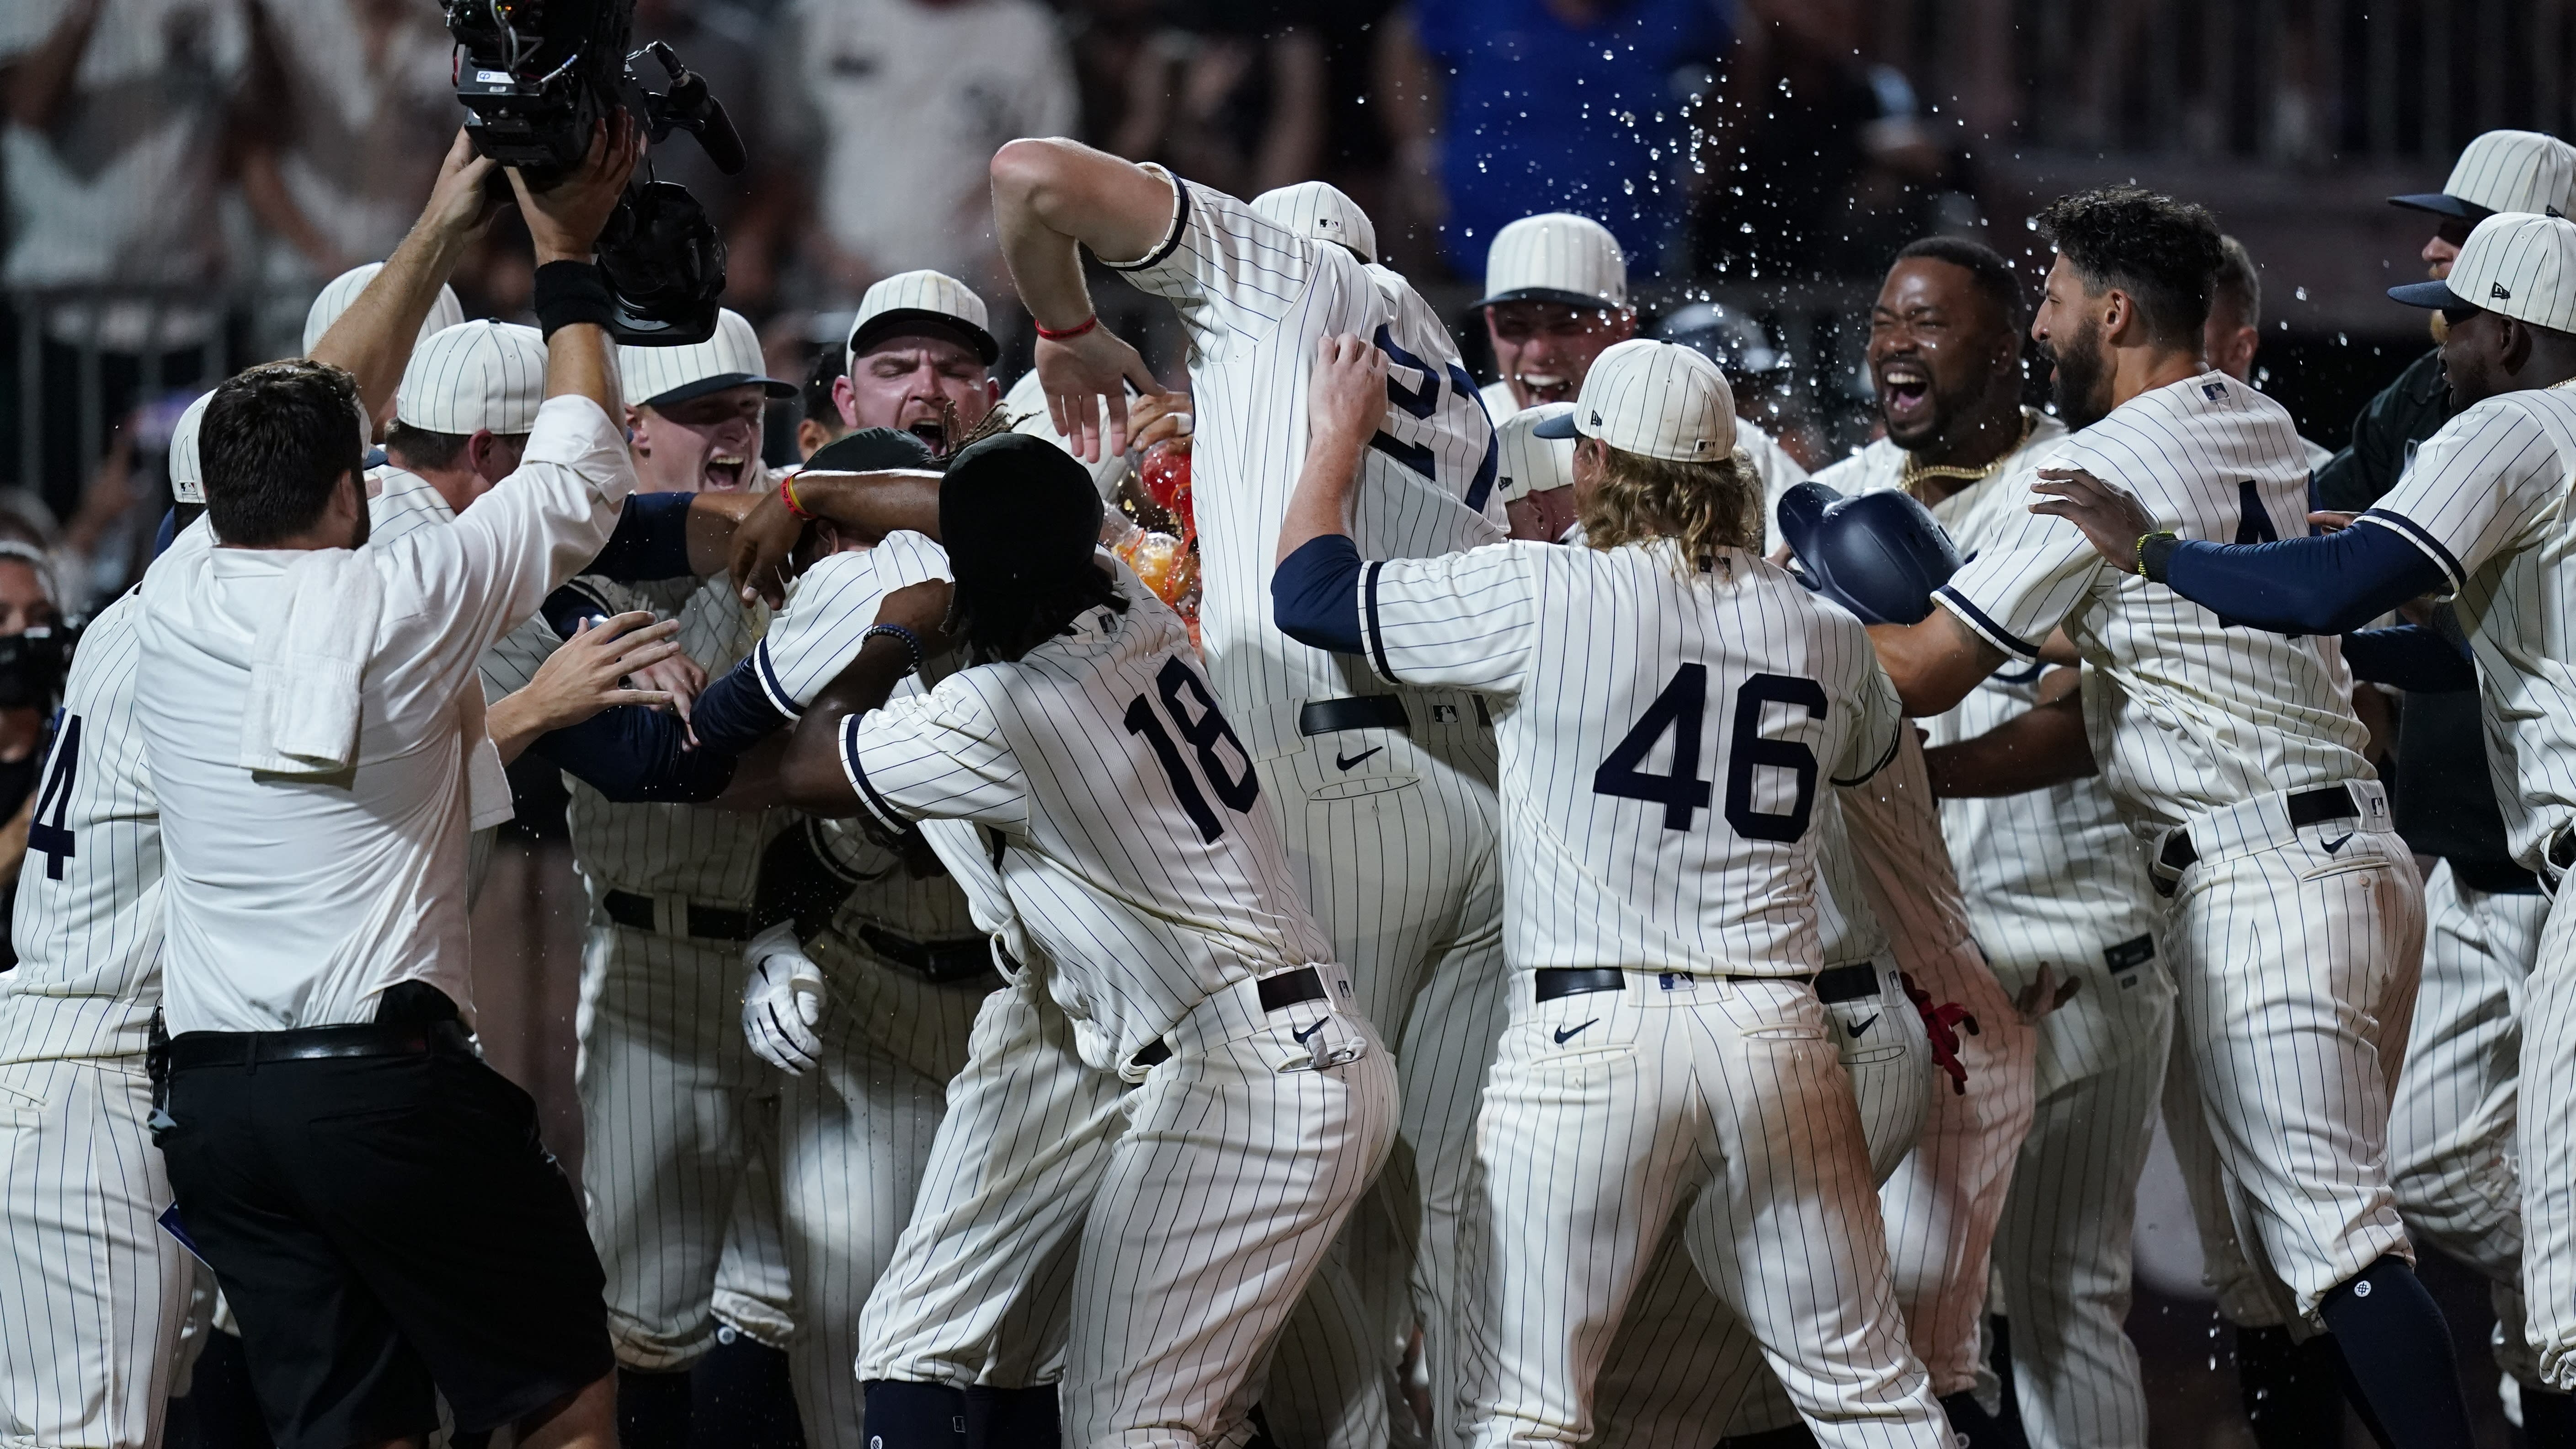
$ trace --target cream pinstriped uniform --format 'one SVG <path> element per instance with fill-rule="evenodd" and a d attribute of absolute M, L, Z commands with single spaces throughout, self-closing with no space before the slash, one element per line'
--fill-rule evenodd
<path fill-rule="evenodd" d="M 890 1258 L 920 1189 L 951 1081 L 966 1064 L 976 1014 L 998 978 L 989 975 L 938 984 L 882 955 L 870 938 L 884 932 L 916 944 L 968 942 L 982 950 L 988 931 L 978 927 L 955 880 L 913 879 L 898 858 L 847 822 L 816 821 L 835 867 L 858 882 L 825 929 L 804 947 L 825 974 L 829 1005 L 816 1030 L 825 1048 L 820 1066 L 786 1080 L 782 1094 L 778 1168 L 788 1267 L 802 1331 L 789 1349 L 809 1443 L 851 1449 L 865 1444 L 860 1381 L 854 1374 L 861 1309 Z M 753 654 L 757 676 L 772 705 L 793 717 L 853 659 L 886 594 L 911 584 L 949 577 L 939 547 L 916 533 L 898 532 L 873 549 L 829 555 L 804 574 Z"/>
<path fill-rule="evenodd" d="M 1300 472 L 1307 435 L 1307 383 L 1319 338 L 1347 332 L 1374 339 L 1390 358 L 1389 409 L 1363 467 L 1353 531 L 1364 553 L 1428 557 L 1503 537 L 1494 435 L 1442 321 L 1399 275 L 1267 218 L 1234 198 L 1176 179 L 1172 228 L 1149 256 L 1117 267 L 1142 289 L 1172 299 L 1190 338 L 1195 461 L 1204 584 L 1200 631 L 1210 679 L 1253 758 L 1303 894 L 1356 982 L 1361 1006 L 1405 1062 L 1403 1141 L 1377 1203 L 1356 1227 L 1353 1275 L 1323 1281 L 1333 1327 L 1314 1333 L 1302 1318 L 1282 1348 L 1283 1411 L 1298 1414 L 1337 1391 L 1305 1385 L 1338 1377 L 1328 1359 L 1375 1352 L 1348 1419 L 1274 1426 L 1294 1439 L 1368 1443 L 1386 1432 L 1373 1380 L 1394 1364 L 1411 1316 L 1422 1324 L 1434 1382 L 1453 1359 L 1449 1265 L 1478 1082 L 1500 1024 L 1500 885 L 1494 850 L 1493 741 L 1479 702 L 1461 691 L 1397 690 L 1411 729 L 1355 728 L 1301 735 L 1303 705 L 1384 693 L 1357 663 L 1294 643 L 1275 631 L 1268 585 L 1281 520 Z M 1401 1247 L 1411 1246 L 1411 1303 L 1399 1299 Z M 1435 1025 L 1481 1021 L 1487 1025 L 1454 1041 Z M 1354 1294 L 1372 1319 L 1364 1328 L 1351 1321 Z"/>
<path fill-rule="evenodd" d="M 2576 394 L 2551 389 L 2504 394 L 2465 410 L 2420 446 L 2410 472 L 2361 519 L 2407 537 L 2442 570 L 2477 660 L 2491 772 L 2516 860 L 2537 868 L 2576 817 L 2576 638 L 2570 638 L 2570 481 L 2576 477 Z M 2576 1386 L 2576 1206 L 2571 1203 L 2571 1155 L 2564 1128 L 2571 1092 L 2576 1092 L 2576 966 L 2576 920 L 2563 880 L 2544 924 L 2521 998 L 2519 1141 L 2495 1141 L 2495 1081 L 2465 1075 L 2461 1083 L 2480 1108 L 2454 1118 L 2463 1130 L 2458 1141 L 2421 1144 L 2419 1163 L 2463 1178 L 2437 1239 L 2492 1273 L 2518 1258 L 2538 1376 L 2556 1388 Z M 2519 1194 L 2514 1193 L 2508 1146 L 2520 1149 Z M 2534 278 L 2513 277 L 2513 290 L 2530 296 Z M 2519 1196 L 2520 1222 L 2503 1209 Z"/>
<path fill-rule="evenodd" d="M 189 1256 L 156 1221 L 173 1197 L 147 1127 L 152 1095 L 143 1055 L 160 994 L 161 858 L 157 799 L 134 712 L 140 602 L 131 591 L 103 610 L 84 633 L 39 783 L 38 808 L 18 886 L 13 935 L 20 963 L 0 978 L 0 1443 L 134 1449 L 158 1443 L 195 1276 Z"/>
<path fill-rule="evenodd" d="M 2338 642 L 2233 628 L 2170 590 L 2109 566 L 2070 522 L 2024 512 L 1934 597 L 1975 632 L 2026 661 L 2061 623 L 2087 663 L 2086 724 L 2107 790 L 2136 835 L 2159 857 L 2183 831 L 2197 859 L 2178 873 L 2156 868 L 2174 889 L 2158 936 L 2178 991 L 2178 1024 L 2229 1185 L 2238 1235 L 2294 1313 L 2311 1321 L 2322 1295 L 2385 1254 L 2410 1254 L 2379 1152 L 2416 982 L 2423 934 L 2421 886 L 2368 763 Z M 2048 452 L 2136 495 L 2158 524 L 2189 538 L 2248 541 L 2297 533 L 2307 511 L 2305 458 L 2286 411 L 2254 389 L 2212 370 L 2142 394 Z"/>
<path fill-rule="evenodd" d="M 943 1123 L 932 1170 L 988 1190 L 974 1219 L 917 1215 L 863 1315 L 861 1375 L 957 1383 L 960 1363 L 986 1364 L 998 1350 L 962 1340 L 975 1316 L 925 1322 L 913 1301 L 948 1291 L 947 1261 L 966 1248 L 1032 1279 L 1076 1241 L 1061 1404 L 1068 1444 L 1204 1444 L 1242 1431 L 1270 1345 L 1393 1141 L 1394 1067 L 1372 1027 L 1350 1011 L 1352 986 L 1302 902 L 1266 814 L 1253 761 L 1197 669 L 1181 621 L 1121 571 L 1128 610 L 1090 609 L 1018 661 L 969 668 L 847 723 L 842 756 L 863 808 L 893 828 L 914 817 L 972 821 L 983 840 L 944 830 L 932 843 L 973 881 L 975 851 L 990 851 L 1017 919 L 1038 945 L 1049 1003 L 1070 1025 L 1070 1046 L 1095 1075 L 1140 1083 L 1113 1108 L 1084 1114 L 1089 1130 L 1042 1147 L 1040 1162 L 1064 1165 L 1054 1191 L 1040 1198 L 1009 1190 L 1033 1168 L 1001 1144 L 965 1140 L 985 1124 L 979 1111 Z M 1264 1010 L 1257 978 L 1314 969 L 1315 996 Z M 1169 1057 L 1139 1065 L 1137 1054 L 1159 1046 Z"/>
<path fill-rule="evenodd" d="M 1856 622 L 1819 604 L 1777 567 L 1730 548 L 1686 575 L 1667 543 L 1593 551 L 1514 542 L 1448 557 L 1370 563 L 1360 582 L 1366 657 L 1384 680 L 1470 687 L 1497 698 L 1512 1018 L 1485 1086 L 1463 1277 L 1471 1294 L 1460 1408 L 1476 1446 L 1586 1438 L 1603 1356 L 1676 1217 L 1689 1255 L 1716 1295 L 1743 1315 L 1822 1443 L 1945 1443 L 1944 1418 L 1903 1339 L 1858 1114 L 1814 991 L 1801 980 L 1823 965 L 1814 906 L 1816 792 L 1828 781 L 1865 779 L 1893 751 L 1899 707 Z M 1538 999 L 1537 970 L 1609 970 L 1623 987 Z"/>
<path fill-rule="evenodd" d="M 784 1244 L 777 1225 L 777 1105 L 781 1075 L 754 1055 L 739 1030 L 740 942 L 688 935 L 689 906 L 748 913 L 761 851 L 786 816 L 664 804 L 617 804 L 569 777 L 569 835 L 593 905 L 576 1024 L 581 1046 L 576 1075 L 585 1116 L 584 1184 L 593 1238 L 607 1273 L 610 1329 L 621 1366 L 646 1371 L 683 1370 L 712 1347 L 719 1319 L 774 1347 L 786 1347 L 795 1332 Z M 726 579 L 628 585 L 586 576 L 579 581 L 611 611 L 647 609 L 682 622 L 676 642 L 714 678 L 751 652 L 768 622 L 766 607 L 743 604 Z M 560 640 L 541 618 L 508 634 L 483 661 L 488 696 L 523 688 Z M 657 930 L 611 922 L 602 903 L 611 890 L 652 898 Z"/>
<path fill-rule="evenodd" d="M 2017 999 L 2046 968 L 2056 982 L 2079 981 L 2075 996 L 2037 1023 L 2034 1122 L 2011 1171 L 1993 1258 L 2014 1331 L 2014 1366 L 2025 1425 L 2037 1449 L 2079 1445 L 2137 1449 L 2145 1443 L 2146 1407 L 2135 1349 L 2125 1332 L 2136 1187 L 2153 1134 L 2171 1029 L 2173 987 L 2153 953 L 2157 902 L 2135 843 L 2099 782 L 2088 779 L 2013 797 L 1944 801 L 1943 828 L 1977 936 L 2007 999 Z M 2019 526 L 2033 469 L 2065 433 L 2062 423 L 2037 417 L 2029 440 L 1991 475 L 1929 505 L 1963 555 L 1973 556 Z M 1987 679 L 1958 706 L 1926 723 L 1933 745 L 1951 744 L 1983 734 L 2035 706 L 2041 666 L 2013 661 Z M 1906 453 L 1882 439 L 1817 476 L 1845 494 L 1901 487 Z"/>

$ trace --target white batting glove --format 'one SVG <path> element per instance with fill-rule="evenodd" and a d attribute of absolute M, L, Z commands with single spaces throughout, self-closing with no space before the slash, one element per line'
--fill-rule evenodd
<path fill-rule="evenodd" d="M 826 1007 L 827 995 L 822 970 L 802 952 L 791 922 L 780 922 L 751 941 L 744 954 L 748 968 L 743 994 L 743 1031 L 755 1054 L 791 1076 L 818 1065 L 823 1047 L 814 1029 Z"/>

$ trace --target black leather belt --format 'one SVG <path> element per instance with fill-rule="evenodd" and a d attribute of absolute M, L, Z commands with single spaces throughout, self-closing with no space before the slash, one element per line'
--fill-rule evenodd
<path fill-rule="evenodd" d="M 169 1039 L 168 1059 L 172 1069 L 254 1066 L 260 1062 L 421 1055 L 437 1052 L 471 1053 L 470 1035 L 459 1021 L 442 1021 L 429 1023 L 344 1025 L 271 1032 L 189 1032 Z"/>
<path fill-rule="evenodd" d="M 686 937 L 741 942 L 750 940 L 755 933 L 749 912 L 689 903 L 686 908 Z M 612 889 L 601 897 L 604 911 L 614 923 L 646 932 L 660 932 L 654 898 Z"/>
<path fill-rule="evenodd" d="M 2294 829 L 2340 820 L 2359 818 L 2361 812 L 2348 787 L 2337 785 L 2290 794 L 2286 802 L 2288 817 Z M 2157 858 L 2160 865 L 2177 876 L 2200 858 L 2186 827 L 2169 832 Z M 2178 883 L 2158 878 L 2156 885 L 2161 895 L 2172 896 Z"/>
<path fill-rule="evenodd" d="M 1736 983 L 1782 980 L 1811 982 L 1822 1002 L 1829 1005 L 1878 995 L 1882 989 L 1875 966 L 1865 963 L 1827 969 L 1813 977 L 1732 975 L 1713 978 Z M 1535 999 L 1541 1003 L 1574 995 L 1626 989 L 1625 972 L 1615 968 L 1542 968 L 1535 971 Z"/>
<path fill-rule="evenodd" d="M 1262 1011 L 1269 1012 L 1311 1001 L 1326 999 L 1328 994 L 1319 973 L 1311 966 L 1260 978 L 1257 983 L 1258 998 Z M 1170 1059 L 1172 1052 L 1166 1039 L 1157 1039 L 1135 1053 L 1131 1059 L 1136 1066 L 1150 1068 Z"/>
<path fill-rule="evenodd" d="M 1309 702 L 1302 706 L 1299 715 L 1299 732 L 1305 736 L 1368 728 L 1410 730 L 1411 722 L 1402 701 L 1392 695 L 1372 695 Z"/>
<path fill-rule="evenodd" d="M 951 941 L 920 942 L 864 923 L 859 926 L 858 935 L 876 953 L 932 984 L 942 985 L 996 975 L 989 941 L 983 938 Z"/>

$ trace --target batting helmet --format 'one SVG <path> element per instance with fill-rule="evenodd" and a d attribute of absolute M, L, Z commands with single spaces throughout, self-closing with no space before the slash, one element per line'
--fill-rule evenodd
<path fill-rule="evenodd" d="M 1931 594 L 1954 574 L 1962 562 L 1950 538 L 1921 502 L 1901 491 L 1883 490 L 1847 497 L 1826 486 L 1808 481 L 1786 490 L 1778 505 L 1778 529 L 1795 555 L 1801 581 L 1870 624 L 1919 622 L 1931 613 Z"/>

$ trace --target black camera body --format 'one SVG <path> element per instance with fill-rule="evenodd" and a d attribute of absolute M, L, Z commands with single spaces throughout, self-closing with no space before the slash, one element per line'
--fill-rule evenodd
<path fill-rule="evenodd" d="M 633 0 L 446 0 L 447 27 L 456 43 L 454 89 L 469 113 L 466 128 L 479 153 L 520 172 L 534 190 L 553 186 L 582 162 L 597 124 L 623 110 L 658 144 L 674 130 L 689 130 L 723 173 L 738 174 L 746 160 L 737 132 L 702 78 L 687 70 L 669 46 L 658 42 L 630 56 Z M 627 345 L 683 345 L 703 341 L 714 332 L 725 279 L 725 247 L 704 210 L 684 188 L 639 174 L 598 241 L 599 263 L 617 308 L 611 334 Z M 664 90 L 650 90 L 631 64 L 639 56 L 649 56 L 663 73 Z"/>
<path fill-rule="evenodd" d="M 84 622 L 72 621 L 61 624 L 35 627 L 17 635 L 0 636 L 0 708 L 46 708 L 56 703 Z"/>

